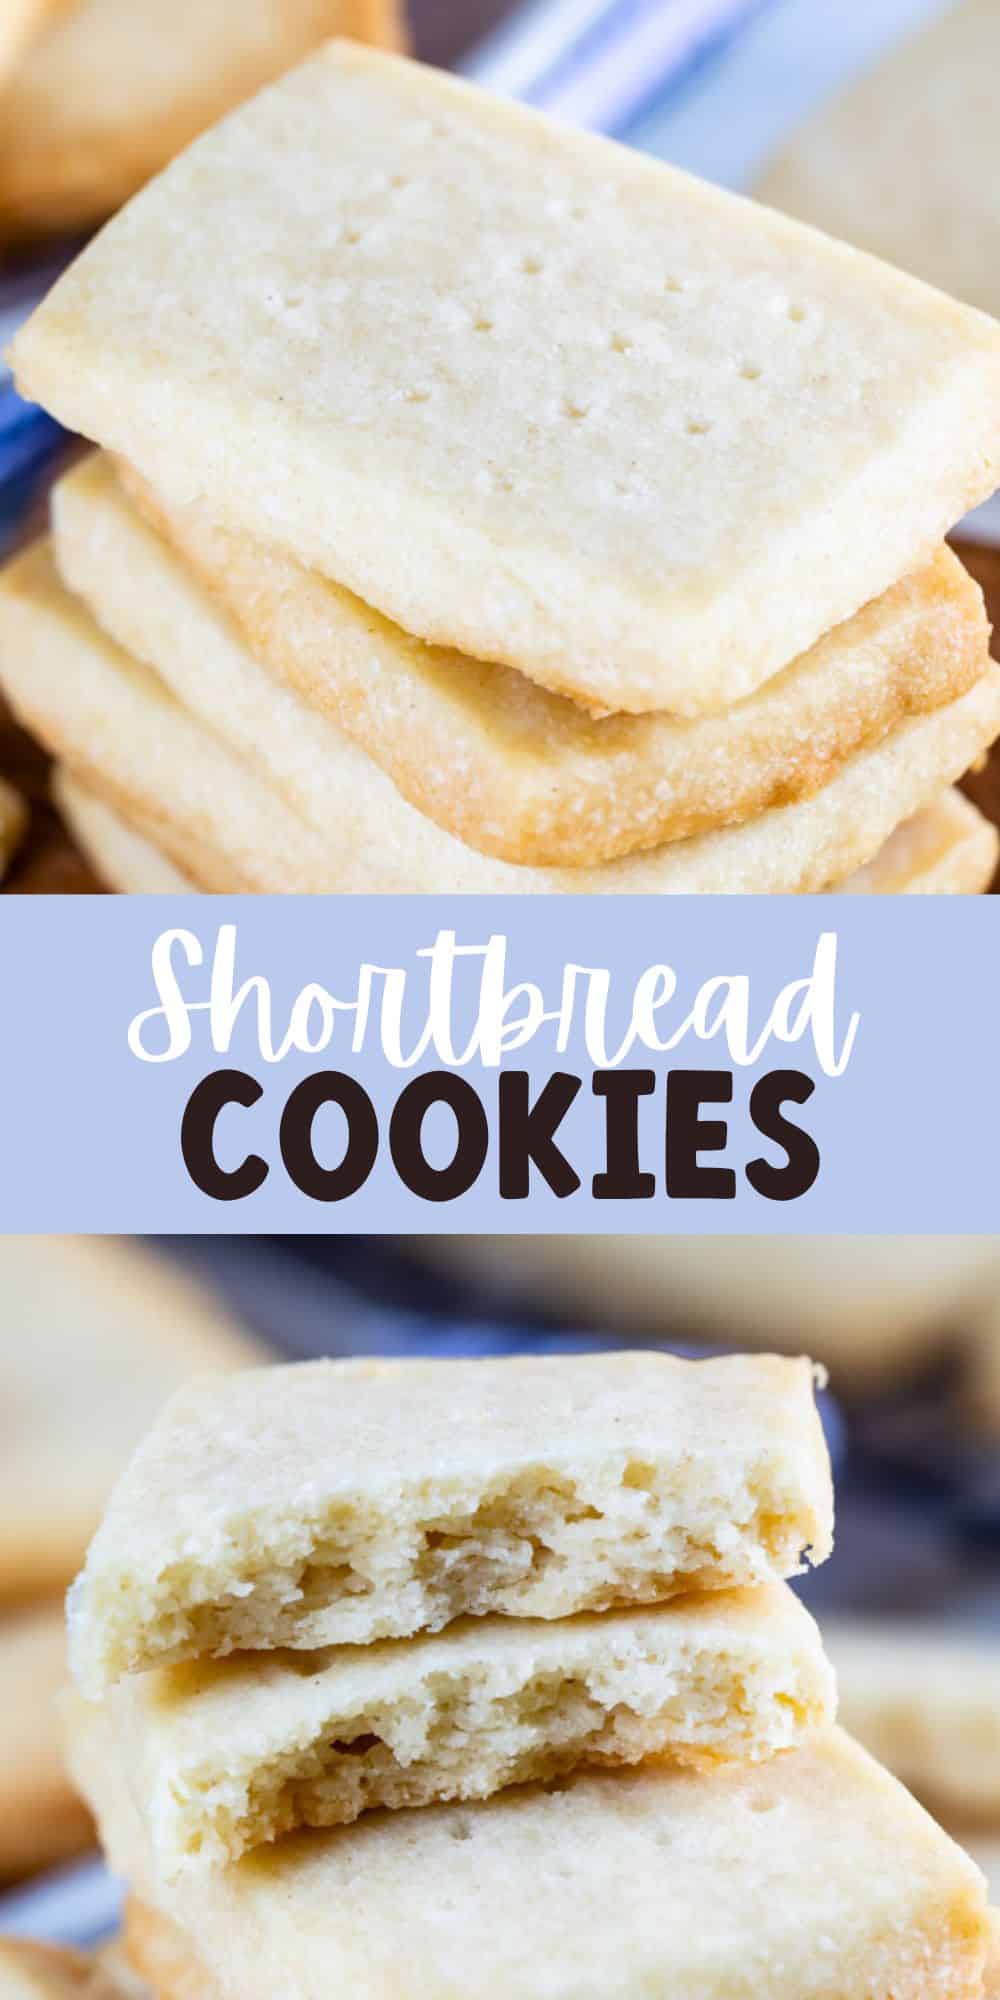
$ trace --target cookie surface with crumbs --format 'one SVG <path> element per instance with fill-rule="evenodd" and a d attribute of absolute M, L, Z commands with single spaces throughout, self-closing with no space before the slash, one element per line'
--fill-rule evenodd
<path fill-rule="evenodd" d="M 119 1482 L 70 1599 L 71 1664 L 79 1687 L 91 1697 L 127 1671 L 234 1650 L 358 1643 L 441 1628 L 464 1613 L 556 1619 L 580 1610 L 654 1601 L 692 1589 L 736 1587 L 781 1579 L 827 1557 L 832 1541 L 832 1478 L 808 1361 L 767 1356 L 688 1361 L 660 1354 L 615 1353 L 488 1360 L 302 1363 L 197 1381 L 171 1399 Z"/>
<path fill-rule="evenodd" d="M 197 1662 L 129 1676 L 110 1694 L 110 1714 L 130 1769 L 132 1790 L 163 1875 L 237 1859 L 241 1853 L 301 1828 L 347 1825 L 370 1808 L 419 1806 L 450 1799 L 483 1799 L 513 1784 L 557 1778 L 582 1764 L 633 1765 L 652 1753 L 698 1769 L 733 1760 L 753 1765 L 797 1746 L 833 1719 L 836 1692 L 818 1630 L 786 1583 L 744 1591 L 719 1591 L 562 1620 L 462 1619 L 438 1634 L 302 1653 L 275 1651 Z"/>
<path fill-rule="evenodd" d="M 837 1729 L 763 1767 L 678 1771 L 652 1761 L 635 1770 L 577 1773 L 552 1790 L 530 1785 L 481 1803 L 366 1815 L 350 1829 L 293 1836 L 223 1869 L 196 1870 L 168 1888 L 154 1867 L 104 1715 L 82 1703 L 72 1740 L 73 1766 L 100 1820 L 112 1867 L 128 1874 L 134 1894 L 186 1937 L 208 1973 L 246 2000 L 324 2000 L 329 1993 L 363 1994 L 370 2000 L 589 2000 L 764 2000 L 981 2000 L 991 1933 L 984 1878 L 904 1790 Z M 129 1922 L 134 1961 L 153 1970 L 154 1960 Z"/>

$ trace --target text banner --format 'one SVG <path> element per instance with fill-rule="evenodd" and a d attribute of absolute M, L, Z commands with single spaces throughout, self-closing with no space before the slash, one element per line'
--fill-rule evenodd
<path fill-rule="evenodd" d="M 993 899 L 936 899 L 906 898 L 210 898 L 10 898 L 5 911 L 2 996 L 3 1230 L 146 1231 L 992 1232 L 998 1228 L 1000 909 Z"/>

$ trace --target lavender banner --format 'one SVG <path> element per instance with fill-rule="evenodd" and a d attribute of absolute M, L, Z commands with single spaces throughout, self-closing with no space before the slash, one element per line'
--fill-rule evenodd
<path fill-rule="evenodd" d="M 0 1226 L 4 1231 L 665 1231 L 992 1232 L 1000 1228 L 996 1162 L 1000 1090 L 996 1027 L 1000 932 L 996 900 L 896 898 L 134 898 L 9 899 L 3 929 Z"/>

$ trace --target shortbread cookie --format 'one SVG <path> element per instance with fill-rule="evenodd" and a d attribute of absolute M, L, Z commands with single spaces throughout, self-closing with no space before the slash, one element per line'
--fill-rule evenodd
<path fill-rule="evenodd" d="M 126 1902 L 124 1920 L 124 1940 L 129 1962 L 137 1976 L 146 1980 L 158 2000 L 221 2000 L 222 1988 L 210 1976 L 180 1927 L 134 1895 L 129 1895 Z"/>
<path fill-rule="evenodd" d="M 522 862 L 534 841 L 501 837 L 499 797 L 516 797 L 520 771 L 530 766 L 531 817 L 537 819 L 539 798 L 553 798 L 562 815 L 541 835 L 541 845 L 559 865 L 588 860 L 594 815 L 616 828 L 596 845 L 642 849 L 713 822 L 740 821 L 773 802 L 810 794 L 859 746 L 855 740 L 830 760 L 818 745 L 835 714 L 856 713 L 854 677 L 859 672 L 880 712 L 877 725 L 871 709 L 861 734 L 883 737 L 902 714 L 939 707 L 973 685 L 983 670 L 989 638 L 980 591 L 951 553 L 943 549 L 921 575 L 901 585 L 814 651 L 803 678 L 823 683 L 818 705 L 799 693 L 780 694 L 788 675 L 740 708 L 756 712 L 745 738 L 735 715 L 686 724 L 666 717 L 621 717 L 589 722 L 573 704 L 535 688 L 508 669 L 483 668 L 478 700 L 473 676 L 452 673 L 451 697 L 438 695 L 443 679 L 429 650 L 398 634 L 409 671 L 377 670 L 372 649 L 391 628 L 345 594 L 300 570 L 307 603 L 285 603 L 283 630 L 307 634 L 315 659 L 339 644 L 321 599 L 351 603 L 356 673 L 394 718 L 393 730 L 426 774 L 423 785 L 398 787 L 415 806 L 483 852 L 512 846 Z M 329 760 L 343 756 L 342 723 L 309 685 L 299 686 L 300 701 L 282 702 L 272 676 L 235 659 L 232 632 L 206 615 L 206 601 L 154 529 L 144 525 L 122 492 L 107 459 L 98 453 L 58 483 L 53 502 L 54 551 L 62 577 L 119 645 L 170 681 L 178 695 L 252 759 L 286 714 L 297 726 L 285 754 L 263 767 L 316 829 L 334 840 L 343 822 L 343 803 L 330 784 Z M 459 770 L 471 816 L 433 800 L 451 795 L 447 770 Z M 396 781 L 393 765 L 363 726 L 351 734 Z M 259 562 L 244 563 L 229 608 L 233 612 L 251 573 L 267 573 L 268 554 L 261 550 Z M 721 807 L 712 790 L 721 783 L 749 784 L 740 805 Z M 657 785 L 691 790 L 679 816 L 665 797 L 650 799 Z M 479 735 L 479 749 L 463 748 L 462 706 Z M 489 679 L 503 682 L 507 698 L 494 703 Z M 772 774 L 760 785 L 762 755 Z M 788 755 L 797 763 L 798 776 L 789 776 Z M 310 616 L 310 590 L 321 600 Z M 282 675 L 293 687 L 302 675 Z M 225 649 L 223 666 L 210 664 Z"/>
<path fill-rule="evenodd" d="M 932 1808 L 955 1822 L 1000 1823 L 1000 1639 L 991 1635 L 959 1635 L 932 1627 L 873 1620 L 831 1623 L 824 1629 L 839 1680 L 843 1723 L 890 1769 Z"/>
<path fill-rule="evenodd" d="M 157 2000 L 221 2000 L 222 1989 L 211 1977 L 193 1950 L 191 1942 L 174 1922 L 134 1895 L 129 1895 L 126 1902 L 124 1920 L 124 1943 L 129 1962 L 138 1976 L 147 1980 Z"/>
<path fill-rule="evenodd" d="M 762 176 L 760 198 L 888 260 L 994 315 L 1000 315 L 1000 226 L 995 195 L 1000 159 L 994 82 L 1000 69 L 1000 15 L 993 0 L 966 0 L 946 7 L 939 19 L 897 48 L 806 125 Z"/>
<path fill-rule="evenodd" d="M 219 1988 L 208 1980 L 188 1941 L 176 1923 L 133 1896 L 126 1905 L 125 1925 L 129 1951 L 135 1966 L 142 1968 L 159 2000 L 219 2000 Z M 982 2000 L 1000 2000 L 1000 1922 L 995 1912 L 990 1912 L 995 1943 L 987 1964 Z M 728 2000 L 728 1995 L 747 1996 L 746 1986 L 726 1987 L 724 1991 L 717 1986 L 708 1988 L 709 2000 Z M 797 1994 L 803 1989 L 784 1985 L 775 1990 Z M 702 1987 L 685 1988 L 685 2000 L 689 1991 L 701 1996 Z M 863 1985 L 849 1990 L 865 1993 Z M 622 1992 L 620 1983 L 612 1990 Z"/>
<path fill-rule="evenodd" d="M 108 215 L 200 132 L 333 34 L 352 35 L 398 47 L 402 25 L 396 0 L 255 0 L 251 7 L 238 0 L 75 0 L 33 43 L 0 92 L 0 241 L 45 231 L 82 228 Z"/>
<path fill-rule="evenodd" d="M 904 716 L 938 707 L 970 686 L 982 668 L 982 613 L 976 585 L 946 551 L 836 630 L 756 693 L 723 714 L 687 721 L 666 715 L 590 717 L 576 704 L 533 685 L 520 673 L 420 643 L 342 589 L 266 545 L 217 529 L 202 506 L 164 510 L 128 468 L 122 469 L 127 489 L 236 620 L 259 659 L 370 754 L 412 804 L 473 848 L 514 862 L 580 866 L 736 822 L 819 790 L 861 747 L 882 737 Z M 55 523 L 60 568 L 103 623 L 102 604 L 139 590 L 130 565 L 102 565 L 101 542 L 113 543 L 114 488 L 100 456 L 71 473 L 56 492 Z"/>
<path fill-rule="evenodd" d="M 127 822 L 98 796 L 61 767 L 54 771 L 51 786 L 53 800 L 70 834 L 106 887 L 122 893 L 188 893 L 195 889 L 194 883 L 147 839 L 139 828 Z"/>
<path fill-rule="evenodd" d="M 126 457 L 168 505 L 200 498 L 218 524 L 270 543 L 348 588 L 416 636 L 514 667 L 597 710 L 713 712 L 743 697 L 931 555 L 952 522 L 1000 481 L 1000 328 L 895 272 L 636 152 L 561 126 L 444 74 L 335 42 L 200 140 L 80 255 L 14 341 L 19 386 L 72 428 Z"/>
<path fill-rule="evenodd" d="M 93 1843 L 93 1831 L 89 1812 L 78 1797 L 66 1771 L 55 1702 L 67 1678 L 65 1622 L 61 1600 L 42 1607 L 0 1616 L 0 1880 L 10 1879 L 59 1862 Z"/>
<path fill-rule="evenodd" d="M 16 60 L 49 18 L 66 5 L 66 0 L 4 0 L 0 10 L 0 91 L 4 86 Z"/>
<path fill-rule="evenodd" d="M 797 1746 L 834 1718 L 835 1685 L 815 1626 L 786 1584 L 703 1594 L 660 1605 L 553 1620 L 464 1619 L 437 1635 L 302 1653 L 241 1654 L 127 1677 L 112 1693 L 110 1713 L 162 1875 L 169 1880 L 185 1866 L 233 1860 L 245 1851 L 296 1829 L 347 1824 L 371 1807 L 414 1807 L 450 1799 L 483 1799 L 514 1783 L 553 1778 L 584 1763 L 633 1764 L 655 1752 L 694 1768 L 735 1760 L 750 1765 Z"/>
<path fill-rule="evenodd" d="M 553 1619 L 575 1612 L 778 1579 L 828 1555 L 833 1532 L 830 1470 L 808 1361 L 737 1357 L 700 1363 L 638 1353 L 432 1362 L 315 1362 L 196 1382 L 172 1398 L 119 1482 L 70 1601 L 71 1659 L 77 1684 L 91 1696 L 128 1671 L 234 1649 L 359 1643 L 439 1628 L 465 1613 Z"/>
<path fill-rule="evenodd" d="M 373 762 L 291 691 L 274 683 L 161 543 L 157 559 L 163 590 L 147 595 L 146 646 L 157 654 L 157 674 L 109 640 L 59 582 L 44 546 L 10 564 L 0 583 L 0 680 L 17 713 L 51 751 L 129 818 L 138 817 L 170 859 L 207 889 L 316 892 L 642 893 L 801 892 L 828 887 L 871 859 L 893 828 L 939 796 L 1000 730 L 1000 669 L 984 661 L 984 674 L 966 694 L 932 714 L 904 721 L 880 744 L 861 753 L 814 798 L 773 810 L 754 821 L 592 869 L 531 869 L 477 855 L 411 808 Z"/>
<path fill-rule="evenodd" d="M 995 826 L 960 792 L 951 788 L 931 807 L 902 824 L 890 837 L 873 860 L 841 886 L 853 893 L 922 893 L 928 894 L 979 893 L 989 888 L 1000 857 L 1000 836 Z"/>
<path fill-rule="evenodd" d="M 166 1996 L 149 1987 L 132 1966 L 126 1953 L 124 1937 L 117 1937 L 94 1954 L 94 1993 L 86 1993 L 86 2000 L 168 2000 Z M 196 2000 L 210 2000 L 209 1989 L 206 1981 L 203 1993 Z"/>
<path fill-rule="evenodd" d="M 115 1240 L 5 1236 L 0 1239 L 0 1406 L 6 1417 L 0 1463 L 0 1602 L 62 1589 L 78 1567 L 114 1481 L 165 1398 L 196 1370 L 247 1364 L 263 1350 L 234 1326 L 222 1304 L 158 1253 Z"/>
<path fill-rule="evenodd" d="M 314 2000 L 339 1992 L 397 2000 L 495 2000 L 646 2000 L 655 1993 L 700 2000 L 808 2000 L 980 2000 L 990 1932 L 983 1880 L 971 1862 L 904 1791 L 839 1730 L 763 1767 L 728 1766 L 691 1774 L 652 1761 L 634 1771 L 574 1774 L 555 1790 L 527 1786 L 479 1804 L 367 1815 L 352 1828 L 289 1838 L 228 1868 L 190 1871 L 167 1890 L 154 1869 L 104 1716 L 81 1702 L 73 1733 L 73 1763 L 97 1813 L 113 1868 L 127 1875 L 137 1895 L 180 1928 L 212 1977 L 243 2000 Z M 133 1962 L 143 1964 L 141 1935 L 129 1944 Z"/>
<path fill-rule="evenodd" d="M 704 1236 L 533 1235 L 520 1238 L 513 1258 L 509 1236 L 432 1236 L 407 1239 L 411 1252 L 535 1313 L 579 1315 L 580 1324 L 610 1333 L 685 1336 L 688 1332 L 736 1346 L 798 1351 L 805 1327 L 817 1356 L 832 1372 L 835 1389 L 869 1390 L 882 1383 L 897 1385 L 961 1332 L 995 1291 L 1000 1268 L 1000 1244 L 986 1236 L 728 1236 L 713 1238 L 709 1257 Z"/>
<path fill-rule="evenodd" d="M 976 1836 L 970 1838 L 960 1831 L 954 1836 L 986 1878 L 988 1895 L 993 1906 L 990 1913 L 993 1927 L 992 1947 L 988 1958 L 984 1986 L 984 2000 L 1000 2000 L 1000 1838 Z"/>
<path fill-rule="evenodd" d="M 114 1946 L 94 1955 L 64 1947 L 14 1938 L 0 1938 L 0 2000 L 154 2000 L 151 1992 Z M 156 2000 L 168 2000 L 168 1996 L 157 1993 Z M 193 1989 L 188 2000 L 197 2000 Z"/>
<path fill-rule="evenodd" d="M 22 839 L 27 827 L 28 813 L 26 804 L 20 793 L 0 777 L 0 878 L 2 878 Z"/>
<path fill-rule="evenodd" d="M 998 843 L 995 828 L 958 792 L 948 791 L 938 803 L 904 823 L 866 867 L 835 886 L 839 893 L 980 893 L 988 886 L 994 871 Z M 53 778 L 53 794 L 68 828 L 93 868 L 108 888 L 127 893 L 190 892 L 200 885 L 159 851 L 154 834 L 136 818 L 126 819 L 92 789 L 60 767 Z"/>

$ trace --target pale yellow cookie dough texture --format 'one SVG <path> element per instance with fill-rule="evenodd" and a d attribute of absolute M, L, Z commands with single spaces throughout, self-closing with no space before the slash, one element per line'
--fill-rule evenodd
<path fill-rule="evenodd" d="M 222 1991 L 255 2000 L 318 2000 L 338 1990 L 387 2000 L 426 2000 L 439 1994 L 481 2000 L 637 2000 L 650 1993 L 683 1994 L 686 2000 L 758 2000 L 761 1994 L 808 2000 L 890 1995 L 896 2000 L 981 2000 L 990 1929 L 982 1879 L 975 1867 L 888 1775 L 837 1730 L 761 1768 L 730 1766 L 699 1774 L 652 1762 L 635 1771 L 575 1774 L 555 1790 L 530 1785 L 480 1804 L 367 1815 L 352 1829 L 291 1838 L 227 1867 L 188 1871 L 169 1888 L 156 1871 L 105 1718 L 81 1703 L 72 1731 L 73 1767 L 98 1816 L 109 1861 L 156 1916 L 131 1937 L 138 1963 L 155 1966 L 157 1933 L 173 1924 Z"/>
<path fill-rule="evenodd" d="M 1000 733 L 1000 694 L 980 594 L 940 544 L 955 520 L 1000 480 L 1000 329 L 912 280 L 753 205 L 412 63 L 334 41 L 192 145 L 79 257 L 13 344 L 19 386 L 110 454 L 71 474 L 57 492 L 52 552 L 29 552 L 0 585 L 0 678 L 17 711 L 110 819 L 90 816 L 113 880 L 147 882 L 149 845 L 192 886 L 230 891 L 959 892 L 984 888 L 997 855 L 993 834 L 949 789 Z"/>
<path fill-rule="evenodd" d="M 300 1654 L 247 1654 L 129 1676 L 114 1690 L 110 1710 L 158 1866 L 168 1879 L 193 1863 L 224 1862 L 298 1828 L 348 1824 L 372 1806 L 418 1806 L 449 1799 L 483 1799 L 511 1784 L 551 1779 L 583 1763 L 636 1763 L 655 1753 L 704 1770 L 726 1760 L 754 1764 L 797 1746 L 834 1719 L 835 1688 L 816 1627 L 786 1584 L 749 1590 L 709 1592 L 650 1607 L 546 1621 L 495 1617 L 461 1620 L 436 1635 Z"/>
<path fill-rule="evenodd" d="M 844 893 L 979 893 L 993 877 L 1000 845 L 996 831 L 959 791 L 953 790 L 897 829 L 874 859 L 838 885 Z M 53 776 L 52 794 L 67 828 L 105 886 L 121 893 L 195 893 L 199 885 L 157 847 L 157 829 L 139 813 L 128 818 L 75 776 L 59 766 Z"/>
<path fill-rule="evenodd" d="M 727 1588 L 783 1579 L 828 1554 L 833 1533 L 830 1470 L 808 1362 L 765 1357 L 687 1363 L 665 1355 L 621 1354 L 468 1362 L 316 1362 L 198 1381 L 171 1399 L 115 1489 L 70 1600 L 71 1655 L 77 1684 L 92 1697 L 123 1674 L 205 1653 L 283 1645 L 304 1649 L 437 1630 L 463 1613 L 552 1619 L 629 1602 L 648 1603 L 695 1588 Z"/>
<path fill-rule="evenodd" d="M 756 189 L 761 199 L 889 261 L 993 315 L 1000 316 L 1000 215 L 996 200 L 1000 155 L 995 86 L 1000 64 L 1000 14 L 993 0 L 965 0 L 945 7 L 931 25 L 899 45 L 829 105 L 821 108 L 767 167 Z"/>
<path fill-rule="evenodd" d="M 81 229 L 105 218 L 204 129 L 333 34 L 354 35 L 382 46 L 401 46 L 404 21 L 395 0 L 201 0 L 25 0 L 5 0 L 0 13 L 0 246 L 48 232 Z"/>
<path fill-rule="evenodd" d="M 61 1704 L 71 1769 L 128 1892 L 122 1947 L 131 1971 L 161 2000 L 317 2000 L 345 1991 L 364 1999 L 646 2000 L 654 1993 L 700 2000 L 984 2000 L 995 1935 L 983 1878 L 971 1860 L 834 1722 L 834 1682 L 815 1626 L 781 1577 L 830 1552 L 833 1495 L 810 1362 L 765 1356 L 691 1362 L 651 1353 L 443 1362 L 295 1364 L 200 1381 L 173 1398 L 120 1481 L 72 1598 L 76 1690 Z"/>

